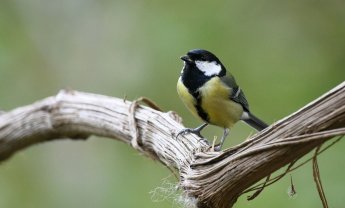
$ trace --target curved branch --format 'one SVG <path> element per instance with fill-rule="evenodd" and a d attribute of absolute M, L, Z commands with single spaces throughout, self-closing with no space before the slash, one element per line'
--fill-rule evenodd
<path fill-rule="evenodd" d="M 242 192 L 266 176 L 285 165 L 299 158 L 332 137 L 345 134 L 345 81 L 338 86 L 321 97 L 300 110 L 276 123 L 239 145 L 221 152 L 210 151 L 210 147 L 194 135 L 186 135 L 175 139 L 176 133 L 183 128 L 177 115 L 172 112 L 165 113 L 121 99 L 74 91 L 62 91 L 57 95 L 24 107 L 18 108 L 0 115 L 0 161 L 6 160 L 10 156 L 19 150 L 37 143 L 57 139 L 69 138 L 74 139 L 85 139 L 91 135 L 96 135 L 116 139 L 132 145 L 132 147 L 169 167 L 176 169 L 180 175 L 180 185 L 185 191 L 186 196 L 194 198 L 199 207 L 228 207 L 233 205 Z"/>
<path fill-rule="evenodd" d="M 176 140 L 175 133 L 184 127 L 178 121 L 180 120 L 175 113 L 171 112 L 164 113 L 145 106 L 138 106 L 135 111 L 135 117 L 138 133 L 138 138 L 132 138 L 135 133 L 133 128 L 130 124 L 134 115 L 131 111 L 132 102 L 106 96 L 74 91 L 68 91 L 62 90 L 56 96 L 47 98 L 43 100 L 27 106 L 15 109 L 0 116 L 0 161 L 6 159 L 17 151 L 34 144 L 55 139 L 85 139 L 92 135 L 94 135 L 116 139 L 132 145 L 135 143 L 140 144 L 133 147 L 146 154 L 152 156 L 159 160 L 168 166 L 180 169 L 183 163 L 189 164 L 191 159 L 193 150 L 208 146 L 204 143 L 200 142 L 196 136 L 187 134 L 186 139 Z M 141 141 L 132 141 L 137 139 Z"/>

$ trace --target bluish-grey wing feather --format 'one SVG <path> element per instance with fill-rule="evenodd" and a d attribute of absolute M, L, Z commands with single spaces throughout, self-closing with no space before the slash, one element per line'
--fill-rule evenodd
<path fill-rule="evenodd" d="M 233 76 L 230 75 L 221 77 L 220 78 L 223 82 L 224 83 L 231 88 L 232 88 L 232 90 L 229 96 L 229 98 L 235 102 L 239 103 L 243 108 L 245 111 L 249 112 L 249 105 L 247 100 L 242 90 L 237 84 Z"/>
<path fill-rule="evenodd" d="M 243 118 L 243 121 L 257 130 L 260 131 L 266 128 L 268 125 L 264 122 L 255 116 L 249 111 L 249 107 L 248 102 L 243 92 L 239 86 L 236 83 L 235 79 L 231 76 L 223 76 L 225 77 L 221 77 L 221 80 L 228 86 L 233 89 L 230 93 L 229 98 L 235 102 L 239 103 L 247 113 L 248 118 Z"/>

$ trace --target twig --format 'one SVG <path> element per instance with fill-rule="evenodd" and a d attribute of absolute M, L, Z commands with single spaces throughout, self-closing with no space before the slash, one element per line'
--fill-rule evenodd
<path fill-rule="evenodd" d="M 320 149 L 321 145 L 316 148 L 313 159 L 313 177 L 316 184 L 317 189 L 321 200 L 324 208 L 328 208 L 328 204 L 321 181 L 319 169 L 317 159 L 318 152 Z"/>
<path fill-rule="evenodd" d="M 284 138 L 268 143 L 265 145 L 255 149 L 251 149 L 251 150 L 238 155 L 235 159 L 238 159 L 246 157 L 257 154 L 261 152 L 268 151 L 273 149 L 277 149 L 282 147 L 298 145 L 305 143 L 309 143 L 313 141 L 330 139 L 336 136 L 343 135 L 345 135 L 345 128 L 340 128 L 342 129 L 337 129 L 310 134 L 306 134 L 298 136 L 288 138 Z"/>
<path fill-rule="evenodd" d="M 314 157 L 312 157 L 306 160 L 294 167 L 293 166 L 297 161 L 297 160 L 289 164 L 288 168 L 284 171 L 284 173 L 278 175 L 268 181 L 268 183 L 259 183 L 243 192 L 244 193 L 246 193 L 252 191 L 261 189 L 264 184 L 265 184 L 265 188 L 266 187 L 271 185 L 279 180 L 285 176 L 286 174 L 291 172 L 297 169 L 311 161 Z M 341 135 L 340 137 L 331 143 L 329 144 L 321 150 L 320 149 L 317 153 L 317 155 L 319 155 L 341 140 L 343 138 Z"/>
<path fill-rule="evenodd" d="M 247 197 L 248 202 L 249 201 L 255 199 L 264 189 L 267 185 L 265 185 L 269 182 L 271 175 L 271 174 L 267 176 L 265 181 L 262 185 L 262 186 L 257 189 L 255 193 L 250 196 Z"/>

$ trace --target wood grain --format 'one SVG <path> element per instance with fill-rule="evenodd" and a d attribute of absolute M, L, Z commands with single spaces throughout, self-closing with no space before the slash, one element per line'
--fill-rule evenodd
<path fill-rule="evenodd" d="M 175 112 L 162 112 L 122 99 L 75 91 L 61 91 L 56 95 L 23 107 L 0 114 L 0 161 L 4 161 L 18 151 L 37 143 L 60 139 L 86 139 L 92 135 L 115 139 L 127 143 L 137 150 L 165 165 L 179 174 L 180 178 L 180 186 L 184 191 L 184 195 L 194 201 L 197 207 L 216 207 L 223 208 L 233 206 L 239 196 L 247 189 L 263 178 L 280 168 L 298 159 L 331 138 L 341 135 L 345 135 L 345 81 L 335 88 L 291 115 L 275 123 L 263 131 L 253 136 L 248 140 L 232 148 L 219 152 L 215 152 L 204 142 L 194 135 L 185 135 L 176 139 L 175 135 L 183 128 L 180 117 Z"/>

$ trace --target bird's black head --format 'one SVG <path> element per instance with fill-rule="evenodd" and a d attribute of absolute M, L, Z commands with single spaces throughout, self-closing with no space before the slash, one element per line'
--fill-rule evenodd
<path fill-rule="evenodd" d="M 206 50 L 200 49 L 193 49 L 188 52 L 187 55 L 181 57 L 181 59 L 187 62 L 204 61 L 211 62 L 215 62 L 219 63 L 220 62 L 218 58 L 212 53 Z"/>
<path fill-rule="evenodd" d="M 185 64 L 191 68 L 195 68 L 200 71 L 205 75 L 209 77 L 212 76 L 221 76 L 225 75 L 226 71 L 224 67 L 218 58 L 212 53 L 206 50 L 200 49 L 194 49 L 189 51 L 186 55 L 182 56 L 181 58 L 185 63 Z"/>

